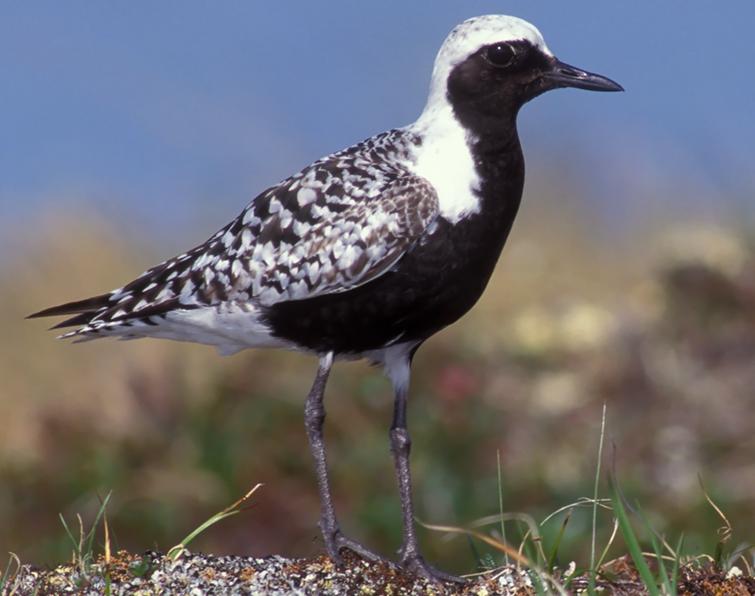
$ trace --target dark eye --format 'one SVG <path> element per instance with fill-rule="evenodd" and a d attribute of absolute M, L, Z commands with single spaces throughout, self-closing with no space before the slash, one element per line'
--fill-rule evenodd
<path fill-rule="evenodd" d="M 487 59 L 493 66 L 500 67 L 505 67 L 512 63 L 515 56 L 515 51 L 511 46 L 505 43 L 498 43 L 488 47 L 485 54 Z"/>

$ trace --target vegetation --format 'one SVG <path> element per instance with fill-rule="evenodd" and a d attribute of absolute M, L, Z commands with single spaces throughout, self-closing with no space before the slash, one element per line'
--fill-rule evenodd
<path fill-rule="evenodd" d="M 681 579 L 681 566 L 705 554 L 725 567 L 752 565 L 753 514 L 755 443 L 752 412 L 755 381 L 755 256 L 747 236 L 722 227 L 700 224 L 604 241 L 574 217 L 535 212 L 519 224 L 485 298 L 466 319 L 429 342 L 418 354 L 409 416 L 418 514 L 426 525 L 469 528 L 486 516 L 481 532 L 499 544 L 506 543 L 544 573 L 577 562 L 574 572 L 555 581 L 568 585 L 627 552 L 645 582 L 670 593 Z M 194 537 L 191 549 L 217 553 L 311 556 L 322 552 L 316 524 L 319 506 L 302 421 L 303 401 L 316 366 L 310 357 L 260 350 L 220 359 L 209 348 L 148 340 L 124 343 L 108 341 L 72 346 L 53 341 L 41 323 L 22 320 L 32 310 L 115 286 L 152 263 L 159 247 L 119 245 L 106 223 L 84 226 L 59 217 L 38 224 L 40 243 L 12 239 L 15 256 L 0 264 L 0 379 L 0 551 L 17 553 L 22 561 L 48 565 L 71 557 L 71 541 L 57 518 L 95 520 L 104 505 L 96 495 L 112 492 L 106 511 L 112 549 L 167 551 L 187 531 L 260 482 L 251 509 Z M 400 517 L 387 438 L 391 407 L 389 385 L 365 364 L 339 364 L 328 387 L 326 434 L 339 512 L 348 531 L 388 554 L 398 547 Z M 513 552 L 473 539 L 445 539 L 447 532 L 420 531 L 430 560 L 461 574 L 516 561 Z M 608 410 L 603 479 L 596 483 L 597 448 L 603 403 Z M 707 496 L 727 518 L 726 542 L 717 534 L 722 520 Z M 621 482 L 621 490 L 605 486 L 606 470 Z M 504 521 L 512 510 L 528 514 Z"/>

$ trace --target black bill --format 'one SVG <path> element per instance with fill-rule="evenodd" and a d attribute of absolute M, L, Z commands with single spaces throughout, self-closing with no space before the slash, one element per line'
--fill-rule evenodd
<path fill-rule="evenodd" d="M 543 77 L 553 88 L 560 87 L 570 87 L 583 89 L 587 90 L 613 92 L 618 91 L 624 91 L 623 87 L 614 81 L 602 75 L 594 74 L 556 60 L 552 64 L 551 70 L 545 73 Z"/>

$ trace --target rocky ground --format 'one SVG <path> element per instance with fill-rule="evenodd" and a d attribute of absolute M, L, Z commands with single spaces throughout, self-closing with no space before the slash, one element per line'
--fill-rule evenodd
<path fill-rule="evenodd" d="M 484 596 L 537 594 L 534 582 L 549 580 L 533 578 L 530 572 L 511 565 L 468 579 L 465 585 L 440 585 L 410 576 L 384 564 L 373 564 L 354 557 L 346 557 L 344 567 L 337 568 L 329 558 L 295 559 L 273 556 L 262 558 L 208 555 L 185 552 L 174 561 L 155 551 L 136 556 L 123 550 L 106 562 L 103 556 L 86 570 L 75 564 L 64 564 L 48 571 L 25 564 L 2 591 L 2 595 L 80 594 L 85 595 L 116 594 L 135 594 L 143 596 L 174 594 L 202 595 L 207 594 L 306 595 L 434 595 L 451 594 Z M 711 568 L 689 566 L 682 570 L 678 591 L 681 595 L 717 595 L 744 596 L 755 594 L 755 578 L 744 576 L 736 567 L 724 574 Z M 606 567 L 606 577 L 599 582 L 598 589 L 602 594 L 631 595 L 648 593 L 631 565 L 622 557 Z M 587 589 L 586 577 L 570 578 L 557 572 L 550 593 L 581 593 Z"/>

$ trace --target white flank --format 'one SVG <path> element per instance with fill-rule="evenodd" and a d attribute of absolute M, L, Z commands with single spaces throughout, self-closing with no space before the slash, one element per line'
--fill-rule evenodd
<path fill-rule="evenodd" d="M 166 337 L 170 334 L 169 338 L 212 345 L 223 355 L 231 354 L 246 348 L 286 348 L 291 346 L 283 340 L 272 337 L 269 328 L 260 321 L 259 311 L 247 303 L 242 306 L 235 303 L 227 303 L 216 307 L 210 307 L 188 310 L 178 310 L 170 312 L 164 322 L 155 327 L 156 333 L 150 333 L 146 330 L 139 330 L 152 335 Z"/>
<path fill-rule="evenodd" d="M 272 336 L 268 327 L 260 321 L 259 310 L 248 303 L 242 305 L 233 302 L 220 305 L 187 310 L 178 309 L 170 312 L 163 319 L 153 319 L 154 324 L 150 325 L 136 321 L 129 327 L 118 325 L 100 327 L 98 335 L 81 337 L 78 341 L 85 341 L 99 337 L 118 337 L 122 339 L 155 338 L 198 343 L 214 346 L 223 355 L 229 355 L 247 348 L 276 348 L 297 349 L 293 344 Z"/>

